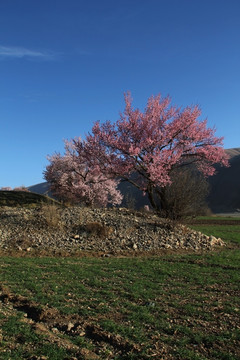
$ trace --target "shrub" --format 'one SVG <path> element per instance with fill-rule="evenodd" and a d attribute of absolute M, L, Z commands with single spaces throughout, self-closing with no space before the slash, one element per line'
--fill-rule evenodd
<path fill-rule="evenodd" d="M 47 225 L 50 227 L 59 228 L 59 227 L 62 228 L 63 226 L 63 225 L 61 221 L 61 217 L 59 213 L 59 207 L 54 204 L 42 204 L 41 207 L 41 212 L 45 220 Z"/>

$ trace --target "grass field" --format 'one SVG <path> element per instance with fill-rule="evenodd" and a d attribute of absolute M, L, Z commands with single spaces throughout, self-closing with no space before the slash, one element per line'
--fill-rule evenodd
<path fill-rule="evenodd" d="M 73 359 L 163 359 L 202 360 L 211 359 L 234 360 L 240 359 L 240 225 L 224 225 L 225 219 L 221 219 L 221 224 L 211 225 L 211 218 L 208 223 L 191 226 L 209 235 L 220 237 L 226 241 L 227 246 L 219 251 L 199 254 L 180 254 L 133 258 L 95 258 L 9 257 L 5 256 L 0 259 L 0 279 L 1 283 L 0 308 L 0 360 L 15 359 L 46 359 L 50 360 Z"/>

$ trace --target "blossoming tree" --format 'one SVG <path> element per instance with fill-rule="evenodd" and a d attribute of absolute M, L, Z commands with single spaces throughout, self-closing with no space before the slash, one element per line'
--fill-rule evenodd
<path fill-rule="evenodd" d="M 200 121 L 201 112 L 198 106 L 193 106 L 182 109 L 171 105 L 169 96 L 163 99 L 160 95 L 149 99 L 146 108 L 142 113 L 139 109 L 133 109 L 131 96 L 128 92 L 125 96 L 125 110 L 120 115 L 119 120 L 114 123 L 107 121 L 101 124 L 97 122 L 93 125 L 92 132 L 87 135 L 84 142 L 80 139 L 73 139 L 64 157 L 57 155 L 49 160 L 53 163 L 47 168 L 46 177 L 60 192 L 78 190 L 80 185 L 82 193 L 85 181 L 89 176 L 89 183 L 109 189 L 106 184 L 106 179 L 116 186 L 115 178 L 128 181 L 148 195 L 151 204 L 154 209 L 164 209 L 165 205 L 164 196 L 164 188 L 171 183 L 171 176 L 176 169 L 194 164 L 200 172 L 207 176 L 213 175 L 215 171 L 214 164 L 219 163 L 226 166 L 228 165 L 227 157 L 222 146 L 223 139 L 215 136 L 215 129 L 208 128 L 206 120 Z M 84 172 L 78 168 L 84 164 Z M 54 167 L 61 167 L 60 171 Z M 92 185 L 92 192 L 96 190 Z"/>
<path fill-rule="evenodd" d="M 47 167 L 44 173 L 46 180 L 50 183 L 51 191 L 60 199 L 74 203 L 84 203 L 90 206 L 105 206 L 109 203 L 113 205 L 117 205 L 121 203 L 122 199 L 122 195 L 117 189 L 118 182 L 114 179 L 107 177 L 99 171 L 97 165 L 89 167 L 86 156 L 83 151 L 79 151 L 74 141 L 66 142 L 65 143 L 65 153 L 63 156 L 58 153 L 48 157 L 50 163 Z M 78 138 L 78 145 L 79 147 L 82 141 Z"/>

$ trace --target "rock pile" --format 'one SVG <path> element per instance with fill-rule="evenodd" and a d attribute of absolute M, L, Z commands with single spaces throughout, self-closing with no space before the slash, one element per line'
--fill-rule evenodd
<path fill-rule="evenodd" d="M 94 209 L 78 207 L 61 208 L 51 205 L 44 205 L 33 209 L 25 208 L 2 207 L 0 211 L 0 248 L 7 250 L 31 251 L 36 250 L 57 251 L 61 250 L 69 252 L 75 251 L 94 252 L 100 252 L 104 254 L 120 253 L 125 251 L 132 252 L 142 251 L 145 252 L 152 252 L 163 249 L 169 249 L 210 250 L 218 246 L 223 246 L 225 242 L 212 236 L 207 236 L 199 232 L 194 231 L 183 225 L 168 221 L 148 212 L 134 212 L 130 210 L 121 208 L 117 209 Z"/>

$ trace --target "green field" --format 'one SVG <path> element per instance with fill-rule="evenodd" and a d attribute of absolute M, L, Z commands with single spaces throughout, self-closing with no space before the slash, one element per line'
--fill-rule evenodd
<path fill-rule="evenodd" d="M 3 255 L 0 260 L 1 273 L 0 318 L 0 359 L 47 359 L 51 360 L 72 359 L 162 359 L 202 360 L 209 359 L 236 360 L 240 358 L 240 225 L 224 225 L 225 220 L 221 218 L 222 224 L 206 224 L 191 225 L 196 229 L 222 238 L 227 242 L 227 246 L 219 251 L 206 253 L 163 255 L 157 257 L 119 258 L 115 257 L 97 258 L 8 257 Z"/>

